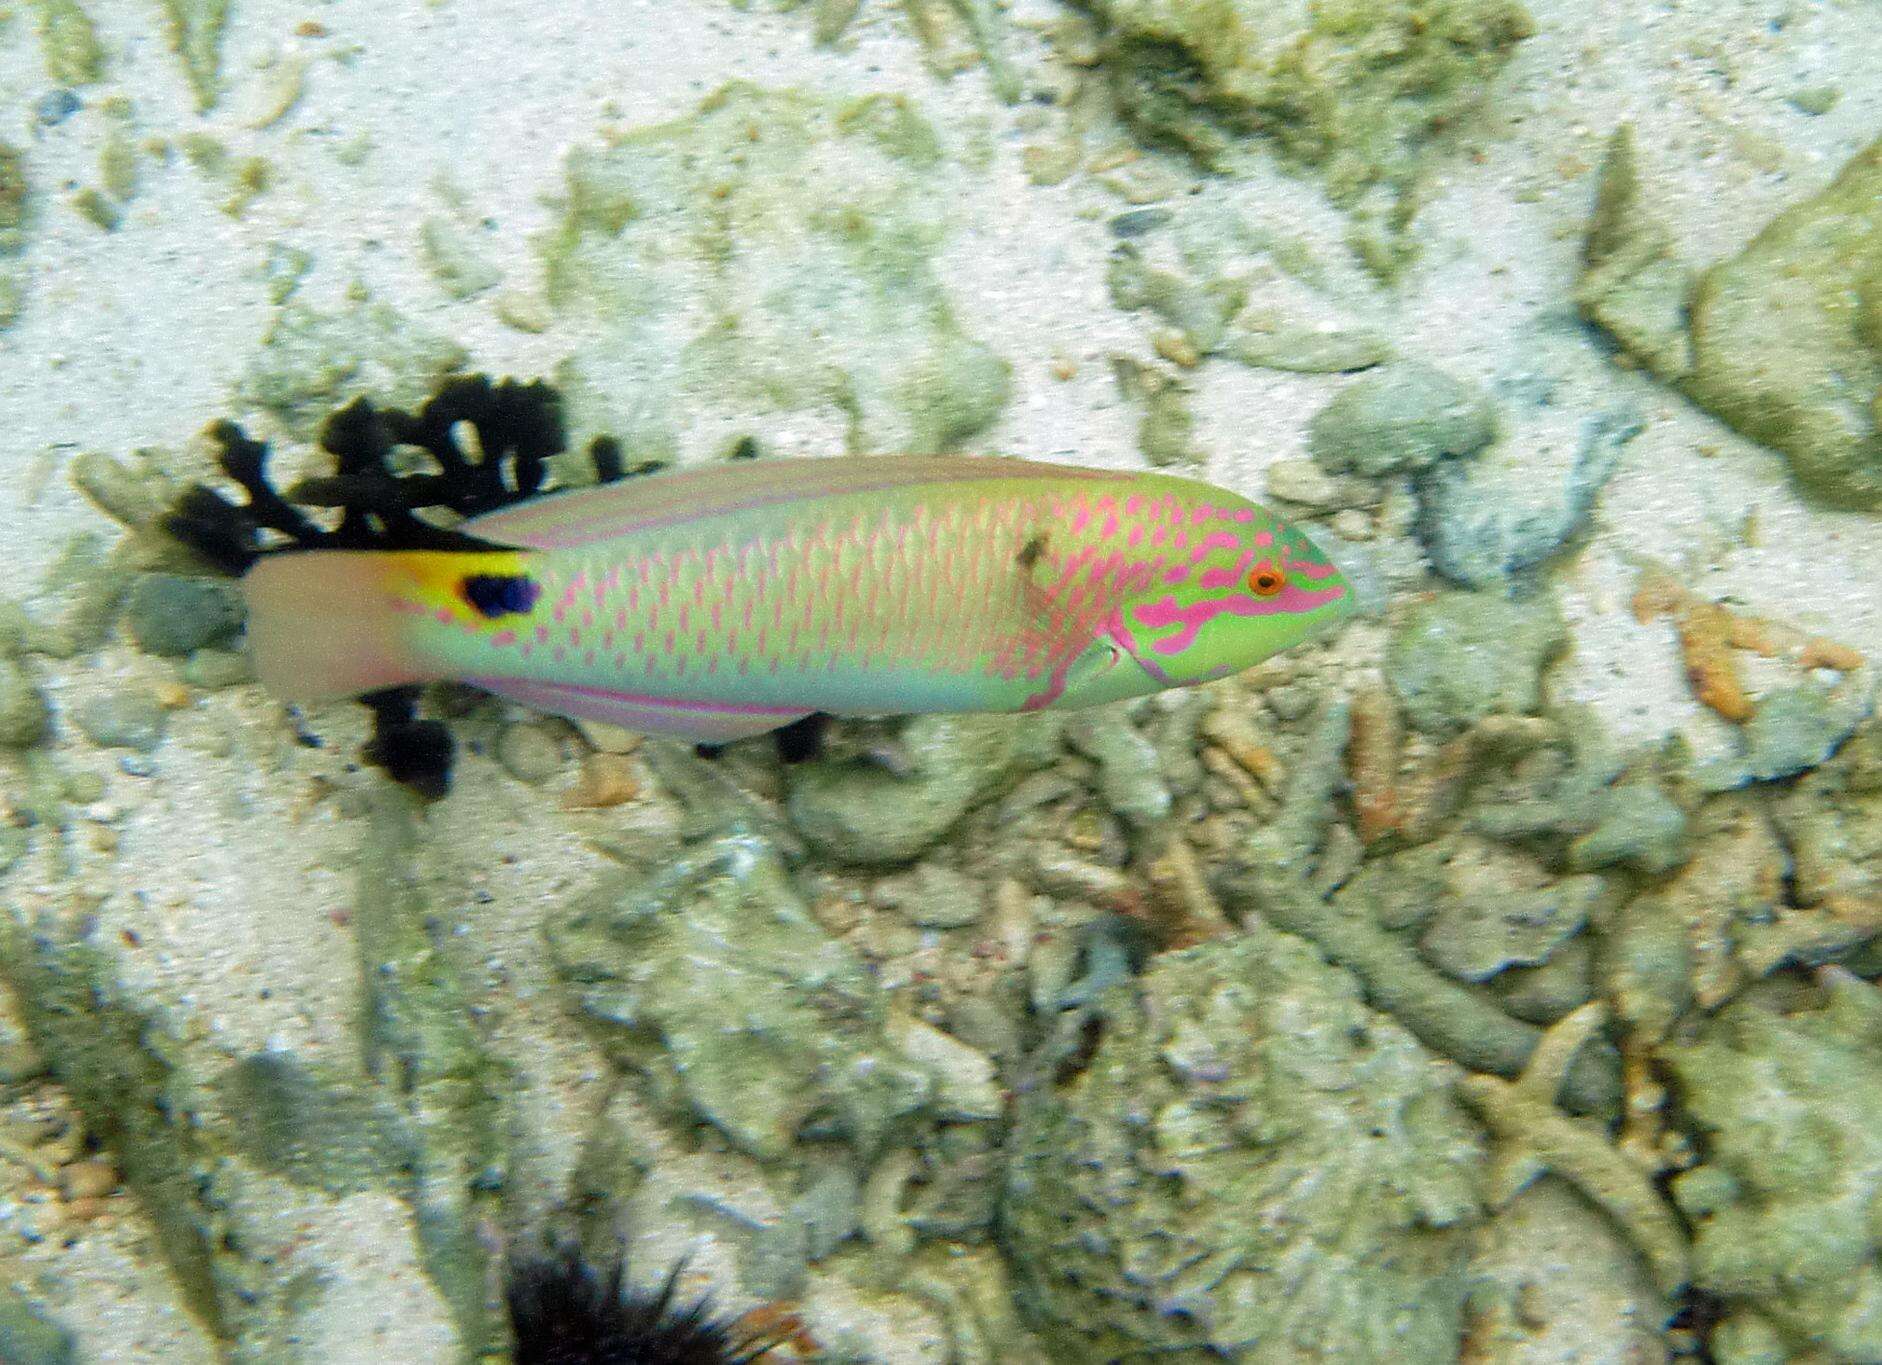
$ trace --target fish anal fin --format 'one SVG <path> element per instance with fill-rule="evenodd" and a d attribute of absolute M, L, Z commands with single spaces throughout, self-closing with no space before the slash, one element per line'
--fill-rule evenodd
<path fill-rule="evenodd" d="M 543 712 L 611 724 L 637 733 L 674 738 L 698 744 L 719 745 L 769 732 L 802 719 L 807 712 L 786 708 L 683 702 L 584 685 L 501 678 L 471 678 L 466 681 L 493 694 Z"/>

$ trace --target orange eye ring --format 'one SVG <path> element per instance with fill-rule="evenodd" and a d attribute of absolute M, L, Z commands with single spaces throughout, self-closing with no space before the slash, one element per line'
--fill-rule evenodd
<path fill-rule="evenodd" d="M 1263 598 L 1275 596 L 1285 588 L 1287 581 L 1285 571 L 1278 567 L 1265 565 L 1250 572 L 1247 581 L 1247 587 L 1254 594 Z"/>

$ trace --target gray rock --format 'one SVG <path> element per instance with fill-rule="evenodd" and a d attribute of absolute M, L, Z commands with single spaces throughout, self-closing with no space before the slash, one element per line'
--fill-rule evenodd
<path fill-rule="evenodd" d="M 1490 844 L 1453 863 L 1449 873 L 1450 886 L 1419 946 L 1427 960 L 1449 975 L 1465 981 L 1485 981 L 1508 968 L 1541 964 L 1582 929 L 1606 889 L 1601 877 L 1582 875 L 1551 881 L 1525 858 Z"/>
<path fill-rule="evenodd" d="M 1742 727 L 1740 753 L 1701 765 L 1694 775 L 1702 789 L 1715 792 L 1790 777 L 1822 764 L 1874 710 L 1872 698 L 1806 684 L 1775 691 L 1764 698 L 1749 721 Z"/>
<path fill-rule="evenodd" d="M 231 582 L 162 574 L 141 575 L 131 589 L 126 604 L 126 624 L 136 645 L 146 653 L 178 658 L 229 638 L 245 618 L 240 590 Z"/>
<path fill-rule="evenodd" d="M 1604 790 L 1598 800 L 1595 826 L 1572 841 L 1568 849 L 1568 865 L 1576 871 L 1591 871 L 1624 863 L 1651 875 L 1669 872 L 1685 861 L 1689 854 L 1688 821 L 1685 813 L 1655 782 L 1627 782 Z"/>
<path fill-rule="evenodd" d="M 104 747 L 131 749 L 140 752 L 151 752 L 161 743 L 167 722 L 165 710 L 152 694 L 139 688 L 128 688 L 92 698 L 76 708 L 72 718 L 80 731 L 93 742 Z"/>
<path fill-rule="evenodd" d="M 1317 464 L 1331 473 L 1353 472 L 1374 477 L 1429 468 L 1443 457 L 1471 455 L 1490 443 L 1496 435 L 1496 412 L 1482 391 L 1426 364 L 1408 362 L 1379 369 L 1351 383 L 1310 421 L 1308 447 Z"/>
<path fill-rule="evenodd" d="M 49 713 L 42 695 L 16 660 L 0 656 L 0 747 L 20 748 L 34 744 L 45 732 Z"/>
<path fill-rule="evenodd" d="M 897 909 L 914 924 L 929 928 L 957 928 L 976 922 L 985 910 L 985 898 L 979 885 L 955 869 L 937 863 L 922 863 L 906 876 L 886 877 L 876 886 L 875 897 L 883 903 Z"/>
<path fill-rule="evenodd" d="M 1066 734 L 1072 745 L 1099 765 L 1098 786 L 1107 806 L 1131 824 L 1140 827 L 1154 825 L 1169 815 L 1173 798 L 1163 775 L 1157 749 L 1133 723 L 1122 708 L 1110 707 L 1074 715 L 1067 724 Z"/>
<path fill-rule="evenodd" d="M 1549 601 L 1516 602 L 1487 593 L 1451 592 L 1413 606 L 1388 645 L 1384 671 L 1414 727 L 1434 735 L 1450 735 L 1491 714 L 1529 714 L 1541 707 L 1541 671 L 1567 642 L 1566 630 Z"/>
<path fill-rule="evenodd" d="M 1546 562 L 1578 529 L 1617 466 L 1623 446 L 1643 429 L 1643 422 L 1633 412 L 1613 412 L 1594 417 L 1586 424 L 1578 451 L 1564 471 L 1549 471 L 1527 457 L 1518 440 L 1506 440 L 1476 461 L 1441 461 L 1418 478 L 1420 514 L 1417 533 L 1438 573 L 1459 584 L 1474 587 L 1500 586 L 1513 574 Z"/>
<path fill-rule="evenodd" d="M 810 844 L 834 859 L 865 864 L 895 863 L 913 859 L 937 842 L 992 785 L 1003 778 L 1012 763 L 1017 735 L 1026 722 L 1000 715 L 921 715 L 907 723 L 900 741 L 913 771 L 902 777 L 866 760 L 804 764 L 792 769 L 788 808 L 792 823 Z"/>

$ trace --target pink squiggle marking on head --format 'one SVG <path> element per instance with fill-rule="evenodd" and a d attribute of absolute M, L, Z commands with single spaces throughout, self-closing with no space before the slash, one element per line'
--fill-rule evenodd
<path fill-rule="evenodd" d="M 1334 575 L 1339 571 L 1332 564 L 1318 564 L 1297 560 L 1289 560 L 1289 571 L 1296 571 L 1305 577 L 1317 581 L 1322 580 Z"/>
<path fill-rule="evenodd" d="M 535 632 L 535 642 L 540 645 L 546 645 L 550 638 L 550 628 L 545 624 L 537 626 Z"/>
<path fill-rule="evenodd" d="M 1273 533 L 1265 530 L 1256 533 L 1253 539 L 1257 547 L 1266 548 L 1271 546 L 1274 541 Z"/>
<path fill-rule="evenodd" d="M 1257 552 L 1251 550 L 1243 552 L 1233 567 L 1207 570 L 1200 575 L 1199 583 L 1203 588 L 1210 589 L 1227 587 L 1238 582 L 1250 566 Z"/>
<path fill-rule="evenodd" d="M 510 629 L 506 629 L 497 632 L 490 637 L 490 642 L 493 646 L 502 647 L 508 647 L 516 644 L 518 638 L 516 632 Z"/>
<path fill-rule="evenodd" d="M 1237 508 L 1227 514 L 1233 522 L 1245 524 L 1251 522 L 1255 519 L 1256 513 L 1253 508 Z"/>
<path fill-rule="evenodd" d="M 1319 590 L 1308 590 L 1291 584 L 1274 596 L 1266 599 L 1244 594 L 1201 600 L 1186 607 L 1178 605 L 1172 596 L 1137 607 L 1134 612 L 1138 624 L 1150 629 L 1179 626 L 1177 633 L 1152 642 L 1151 649 L 1162 655 L 1178 654 L 1189 648 L 1203 625 L 1222 614 L 1249 617 L 1295 614 L 1313 610 L 1345 595 L 1345 588 L 1340 586 Z"/>

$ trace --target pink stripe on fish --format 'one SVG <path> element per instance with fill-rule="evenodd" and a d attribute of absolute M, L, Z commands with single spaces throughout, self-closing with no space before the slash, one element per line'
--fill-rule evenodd
<path fill-rule="evenodd" d="M 1135 608 L 1135 616 L 1139 624 L 1151 629 L 1179 626 L 1177 633 L 1152 642 L 1151 648 L 1163 655 L 1177 654 L 1190 647 L 1202 626 L 1219 615 L 1256 616 L 1291 614 L 1313 610 L 1344 595 L 1344 588 L 1309 591 L 1291 583 L 1278 594 L 1266 599 L 1245 594 L 1202 600 L 1185 607 L 1178 605 L 1172 596 Z"/>

